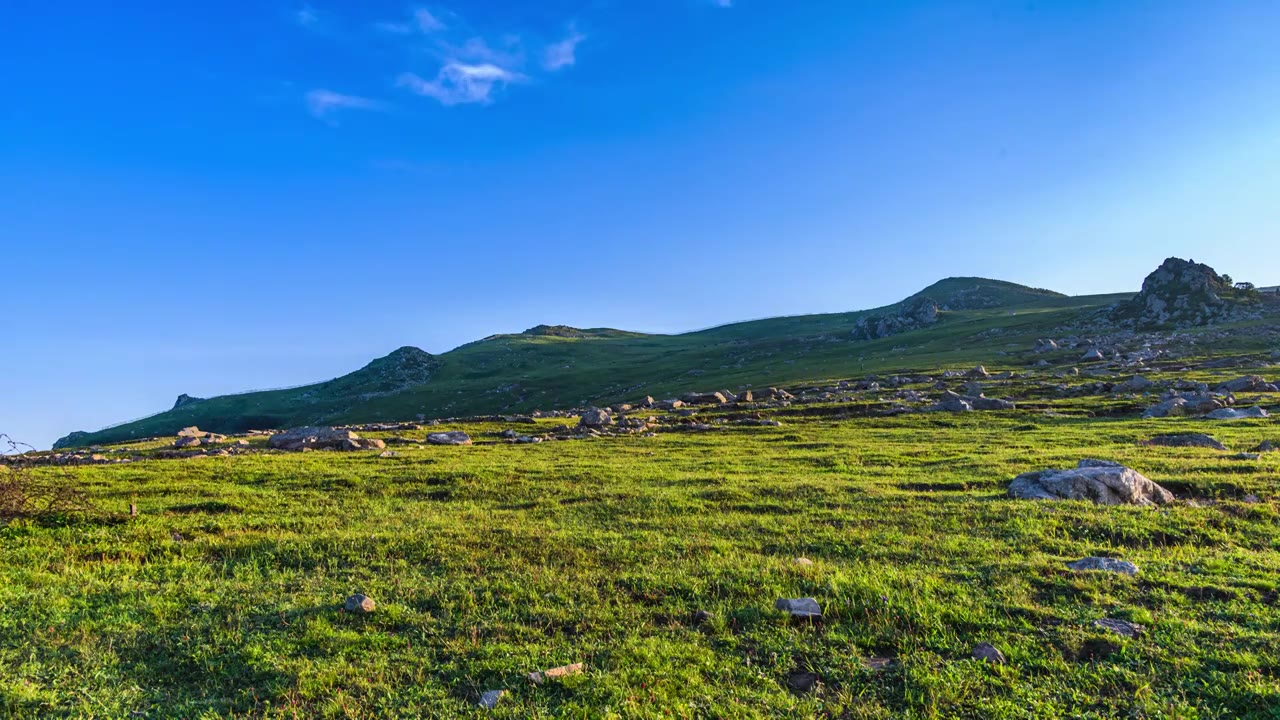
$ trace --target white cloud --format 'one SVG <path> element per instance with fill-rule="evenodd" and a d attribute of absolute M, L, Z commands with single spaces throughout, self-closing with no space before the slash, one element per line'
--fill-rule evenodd
<path fill-rule="evenodd" d="M 307 93 L 305 97 L 307 106 L 312 115 L 321 119 L 327 119 L 334 113 L 340 110 L 364 110 L 369 111 L 382 110 L 385 106 L 380 102 L 367 98 L 339 93 L 323 89 L 316 89 Z"/>
<path fill-rule="evenodd" d="M 425 8 L 418 8 L 413 11 L 410 20 L 401 22 L 387 22 L 377 23 L 375 27 L 384 32 L 400 35 L 409 35 L 416 31 L 424 35 L 428 35 L 446 30 L 448 26 L 435 14 Z"/>
<path fill-rule="evenodd" d="M 451 60 L 440 69 L 435 79 L 428 81 L 413 73 L 405 73 L 399 79 L 398 84 L 421 96 L 432 98 L 447 106 L 466 104 L 487 104 L 491 102 L 495 91 L 510 84 L 523 80 L 523 76 L 490 63 L 472 65 Z"/>
<path fill-rule="evenodd" d="M 570 33 L 566 38 L 547 47 L 544 53 L 543 62 L 543 67 L 550 71 L 555 71 L 572 66 L 576 63 L 576 47 L 587 38 L 575 29 L 571 28 Z"/>

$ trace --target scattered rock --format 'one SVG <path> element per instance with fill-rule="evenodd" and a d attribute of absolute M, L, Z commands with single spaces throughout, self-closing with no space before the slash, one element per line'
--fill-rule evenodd
<path fill-rule="evenodd" d="M 202 440 L 200 437 L 190 436 L 178 436 L 172 447 L 179 448 L 185 448 L 198 446 L 202 444 Z"/>
<path fill-rule="evenodd" d="M 378 456 L 381 458 L 395 458 L 400 456 L 399 452 L 387 450 L 383 452 Z"/>
<path fill-rule="evenodd" d="M 269 448 L 291 451 L 314 450 L 326 449 L 343 450 L 349 449 L 349 441 L 359 440 L 359 436 L 348 430 L 342 430 L 331 427 L 301 427 L 288 430 L 271 436 L 268 441 Z"/>
<path fill-rule="evenodd" d="M 1105 357 L 1101 350 L 1095 348 L 1089 350 L 1080 358 L 1080 362 L 1097 362 L 1104 361 Z"/>
<path fill-rule="evenodd" d="M 1255 461 L 1260 459 L 1261 455 L 1257 453 L 1248 453 L 1243 452 L 1230 456 L 1229 459 L 1241 461 Z"/>
<path fill-rule="evenodd" d="M 1124 620 L 1107 618 L 1095 621 L 1094 625 L 1102 629 L 1130 638 L 1134 638 L 1140 635 L 1144 630 L 1144 626 Z"/>
<path fill-rule="evenodd" d="M 823 614 L 820 606 L 816 600 L 812 598 L 800 598 L 798 599 L 780 599 L 776 601 L 775 608 L 781 611 L 789 613 L 792 617 L 803 618 L 820 618 Z"/>
<path fill-rule="evenodd" d="M 792 672 L 788 678 L 788 688 L 794 692 L 802 694 L 812 691 L 818 684 L 819 677 L 816 673 L 808 672 Z"/>
<path fill-rule="evenodd" d="M 799 557 L 794 560 L 794 562 L 797 566 L 808 567 L 813 566 L 814 562 L 807 558 L 803 557 Z"/>
<path fill-rule="evenodd" d="M 695 626 L 700 626 L 710 621 L 713 617 L 712 613 L 703 609 L 699 609 L 692 615 L 692 621 Z"/>
<path fill-rule="evenodd" d="M 1159 435 L 1140 443 L 1147 446 L 1176 447 L 1195 447 L 1226 451 L 1227 447 L 1209 435 L 1201 433 L 1188 433 L 1184 434 L 1173 434 Z"/>
<path fill-rule="evenodd" d="M 1038 353 L 1058 351 L 1059 347 L 1058 343 L 1054 340 L 1050 339 L 1038 339 L 1034 351 Z"/>
<path fill-rule="evenodd" d="M 1128 380 L 1118 384 L 1113 388 L 1115 392 L 1128 393 L 1139 393 L 1148 391 L 1156 384 L 1141 375 L 1137 375 Z"/>
<path fill-rule="evenodd" d="M 177 437 L 198 438 L 205 436 L 207 434 L 194 425 L 190 427 L 184 428 L 177 433 Z"/>
<path fill-rule="evenodd" d="M 451 432 L 433 433 L 427 435 L 426 440 L 429 444 L 436 445 L 443 445 L 456 446 L 471 445 L 472 441 L 469 435 L 464 432 L 458 431 L 449 431 Z"/>
<path fill-rule="evenodd" d="M 344 609 L 350 613 L 365 614 L 373 612 L 376 608 L 376 603 L 370 598 L 365 595 L 357 593 L 349 597 L 345 602 Z"/>
<path fill-rule="evenodd" d="M 1077 468 L 1068 470 L 1050 470 L 1026 473 L 1014 479 L 1008 488 L 1008 496 L 1015 499 L 1038 500 L 1086 500 L 1105 505 L 1121 505 L 1128 504 L 1144 506 L 1169 503 L 1174 499 L 1172 493 L 1133 470 L 1116 464 L 1102 464 L 1098 461 L 1082 461 Z"/>
<path fill-rule="evenodd" d="M 968 371 L 965 376 L 973 378 L 986 378 L 991 374 L 986 370 L 984 366 L 979 365 Z"/>
<path fill-rule="evenodd" d="M 1132 576 L 1140 573 L 1138 568 L 1133 562 L 1111 558 L 1091 556 L 1067 564 L 1068 568 L 1077 572 L 1094 571 L 1118 573 Z"/>
<path fill-rule="evenodd" d="M 551 679 L 556 679 L 583 672 L 585 668 L 584 663 L 574 663 L 576 664 L 567 665 L 529 674 L 529 679 L 536 684 L 542 684 Z"/>
<path fill-rule="evenodd" d="M 1252 450 L 1252 452 L 1263 453 L 1275 452 L 1280 450 L 1280 445 L 1272 441 L 1264 441 Z"/>
<path fill-rule="evenodd" d="M 483 693 L 480 697 L 478 703 L 478 707 L 482 709 L 491 710 L 497 705 L 506 692 L 505 690 L 491 690 Z"/>
<path fill-rule="evenodd" d="M 984 642 L 977 645 L 972 649 L 972 657 L 976 660 L 997 664 L 1005 664 L 1006 660 L 1001 651 L 989 643 Z"/>

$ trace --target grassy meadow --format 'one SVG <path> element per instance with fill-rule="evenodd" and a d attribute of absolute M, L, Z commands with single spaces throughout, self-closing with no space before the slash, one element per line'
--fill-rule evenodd
<path fill-rule="evenodd" d="M 523 445 L 489 443 L 505 425 L 465 425 L 479 444 L 469 447 L 394 446 L 398 458 L 369 453 L 256 454 L 35 471 L 85 483 L 99 515 L 16 520 L 0 528 L 0 716 L 20 718 L 551 718 L 1280 718 L 1280 452 L 1240 461 L 1230 455 L 1280 437 L 1276 423 L 1086 417 L 1072 399 L 1060 411 L 845 417 L 836 406 L 809 405 L 774 414 L 784 425 Z M 1156 509 L 1006 499 L 1007 481 L 1023 471 L 1072 466 L 1085 457 L 1119 460 L 1172 490 L 1181 502 Z M 1233 451 L 1139 446 L 1157 432 L 1209 431 Z M 1138 577 L 1068 571 L 1064 563 L 1089 555 L 1116 556 L 1139 564 Z M 826 614 L 819 622 L 796 622 L 773 608 L 777 598 L 817 598 Z M 1101 618 L 1126 618 L 1147 628 L 1131 640 L 1093 626 Z M 585 671 L 538 685 L 527 674 L 580 661 Z M 996 666 L 969 659 L 980 641 L 999 647 L 1009 663 Z M 358 591 L 379 603 L 369 616 L 345 612 L 342 602 Z M 816 672 L 819 685 L 805 693 L 788 687 L 792 673 Z M 481 692 L 507 690 L 492 711 L 476 708 Z"/>

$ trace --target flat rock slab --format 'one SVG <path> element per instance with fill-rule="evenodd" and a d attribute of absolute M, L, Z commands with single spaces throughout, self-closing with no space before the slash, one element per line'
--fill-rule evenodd
<path fill-rule="evenodd" d="M 542 684 L 551 679 L 556 679 L 583 672 L 585 668 L 585 663 L 576 663 L 570 665 L 562 666 L 542 671 L 530 673 L 528 677 L 533 682 L 537 684 Z"/>
<path fill-rule="evenodd" d="M 814 598 L 785 599 L 776 600 L 775 608 L 788 613 L 794 617 L 803 618 L 819 618 L 823 615 L 819 604 Z"/>
<path fill-rule="evenodd" d="M 1141 625 L 1118 619 L 1107 618 L 1095 621 L 1094 625 L 1099 628 L 1118 634 L 1125 637 L 1133 638 L 1142 634 L 1145 628 Z"/>
<path fill-rule="evenodd" d="M 1209 413 L 1206 418 L 1212 420 L 1232 420 L 1255 419 L 1264 419 L 1269 417 L 1269 413 L 1260 407 L 1255 406 L 1247 409 L 1241 410 L 1233 408 L 1223 408 Z"/>
<path fill-rule="evenodd" d="M 451 431 L 453 432 L 436 433 L 429 434 L 426 439 L 429 444 L 436 445 L 448 445 L 453 446 L 472 445 L 472 440 L 466 433 L 458 431 Z"/>
<path fill-rule="evenodd" d="M 1068 569 L 1078 572 L 1090 571 L 1113 572 L 1132 576 L 1139 574 L 1139 568 L 1133 563 L 1129 561 L 1100 557 L 1087 557 L 1067 564 Z"/>
<path fill-rule="evenodd" d="M 1188 433 L 1184 434 L 1176 434 L 1158 435 L 1141 443 L 1147 446 L 1174 447 L 1190 447 L 1207 448 L 1222 451 L 1227 450 L 1226 446 L 1211 436 L 1201 433 Z"/>

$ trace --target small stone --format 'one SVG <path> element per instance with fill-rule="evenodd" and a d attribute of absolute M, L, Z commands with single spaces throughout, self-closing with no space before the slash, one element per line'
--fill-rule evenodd
<path fill-rule="evenodd" d="M 977 645 L 972 649 L 972 657 L 976 660 L 997 664 L 1005 664 L 1006 660 L 1001 651 L 989 643 L 984 642 Z"/>
<path fill-rule="evenodd" d="M 378 456 L 381 458 L 392 458 L 399 457 L 399 453 L 395 451 L 388 450 L 383 452 Z"/>
<path fill-rule="evenodd" d="M 479 699 L 478 705 L 481 709 L 492 710 L 505 694 L 506 690 L 490 690 L 482 694 Z"/>
<path fill-rule="evenodd" d="M 710 621 L 713 617 L 712 613 L 703 609 L 699 609 L 692 615 L 692 621 L 695 626 L 700 626 Z"/>
<path fill-rule="evenodd" d="M 1113 572 L 1132 576 L 1139 573 L 1138 567 L 1132 562 L 1110 558 L 1091 556 L 1067 564 L 1068 568 L 1076 572 L 1093 571 Z"/>
<path fill-rule="evenodd" d="M 347 612 L 362 614 L 366 614 L 374 611 L 376 607 L 376 603 L 370 598 L 362 594 L 357 593 L 351 596 L 347 599 L 344 607 Z"/>
<path fill-rule="evenodd" d="M 794 562 L 797 566 L 808 567 L 813 566 L 814 562 L 807 558 L 803 557 L 799 557 L 794 560 Z"/>
<path fill-rule="evenodd" d="M 800 693 L 807 693 L 813 690 L 817 686 L 819 678 L 816 673 L 806 672 L 792 672 L 788 678 L 788 686 L 793 692 Z"/>
<path fill-rule="evenodd" d="M 1257 453 L 1250 453 L 1243 452 L 1230 456 L 1230 459 L 1240 461 L 1255 461 L 1260 459 L 1261 455 Z"/>
<path fill-rule="evenodd" d="M 788 613 L 794 617 L 801 618 L 820 618 L 822 615 L 822 610 L 818 602 L 812 598 L 800 598 L 796 599 L 780 599 L 776 601 L 775 608 Z"/>
<path fill-rule="evenodd" d="M 530 673 L 528 678 L 536 684 L 543 684 L 546 680 L 559 678 L 575 674 L 581 673 L 585 667 L 584 663 L 576 663 L 574 664 L 554 668 L 543 671 Z"/>
<path fill-rule="evenodd" d="M 1253 494 L 1249 494 L 1242 497 L 1242 502 L 1249 504 L 1258 504 L 1262 502 L 1262 500 L 1259 495 Z"/>
<path fill-rule="evenodd" d="M 1107 618 L 1095 621 L 1095 626 L 1115 633 L 1126 637 L 1133 638 L 1141 634 L 1144 630 L 1144 626 L 1123 620 Z"/>

